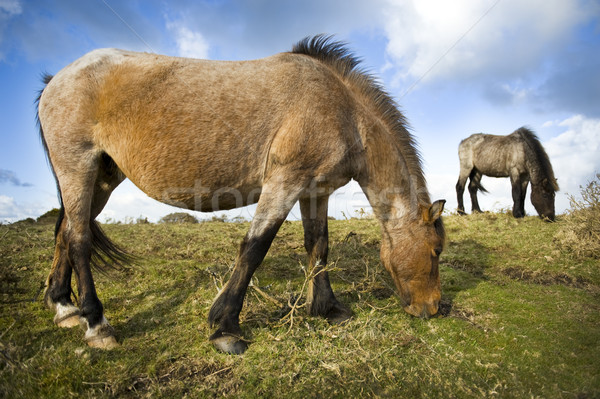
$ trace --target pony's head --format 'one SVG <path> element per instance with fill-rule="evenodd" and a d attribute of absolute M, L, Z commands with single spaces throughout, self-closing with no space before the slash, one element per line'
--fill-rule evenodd
<path fill-rule="evenodd" d="M 551 182 L 548 178 L 544 178 L 539 184 L 532 184 L 531 201 L 536 210 L 541 218 L 547 218 L 551 221 L 555 221 L 555 193 L 558 189 L 558 186 L 555 180 Z"/>
<path fill-rule="evenodd" d="M 445 237 L 444 229 L 441 217 L 445 200 L 439 200 L 428 206 L 419 206 L 419 214 L 417 219 L 409 221 L 410 227 L 405 224 L 390 227 L 382 240 L 381 255 L 382 262 L 391 275 L 403 301 L 405 311 L 412 315 L 419 317 L 428 317 L 437 313 L 441 294 L 441 287 L 439 273 L 439 257 L 443 249 Z"/>

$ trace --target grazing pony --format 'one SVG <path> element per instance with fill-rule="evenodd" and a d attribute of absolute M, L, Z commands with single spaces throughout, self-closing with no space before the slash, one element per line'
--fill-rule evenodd
<path fill-rule="evenodd" d="M 218 350 L 239 354 L 247 349 L 239 324 L 239 316 L 251 277 L 265 256 L 277 232 L 293 205 L 299 200 L 304 231 L 304 244 L 313 274 L 307 296 L 309 314 L 327 318 L 332 324 L 349 318 L 352 312 L 336 300 L 325 269 L 328 251 L 327 207 L 330 194 L 353 179 L 359 182 L 382 226 L 381 260 L 395 282 L 407 312 L 420 318 L 436 314 L 441 294 L 438 264 L 445 237 L 441 216 L 445 200 L 431 203 L 414 141 L 396 104 L 375 80 L 359 68 L 357 59 L 340 43 L 322 35 L 300 41 L 292 51 L 257 60 L 229 62 L 181 58 L 111 49 L 94 50 L 47 79 L 38 101 L 38 114 L 41 136 L 58 185 L 62 209 L 55 230 L 56 242 L 54 261 L 46 283 L 45 302 L 55 313 L 54 322 L 63 328 L 79 324 L 85 329 L 85 340 L 92 347 L 110 348 L 116 345 L 115 332 L 106 319 L 94 285 L 90 266 L 126 261 L 126 253 L 111 243 L 94 220 L 104 207 L 112 191 L 127 177 L 149 196 L 168 204 L 200 211 L 224 210 L 257 203 L 256 213 L 240 248 L 231 277 L 216 297 L 207 317 L 210 325 L 216 328 L 210 339 Z M 71 273 L 75 274 L 79 296 L 77 307 L 71 298 Z"/>
<path fill-rule="evenodd" d="M 467 178 L 470 178 L 469 189 L 472 205 L 472 212 L 481 212 L 477 198 L 477 191 L 487 192 L 480 183 L 482 175 L 497 177 L 509 177 L 512 185 L 512 196 L 514 203 L 512 212 L 514 217 L 520 218 L 525 216 L 524 202 L 528 183 L 532 184 L 531 201 L 540 217 L 555 221 L 555 192 L 559 190 L 549 158 L 534 132 L 524 126 L 510 134 L 505 136 L 485 134 L 474 134 L 460 142 L 458 151 L 460 162 L 460 173 L 456 188 L 458 203 L 458 212 L 464 214 L 463 194 Z"/>

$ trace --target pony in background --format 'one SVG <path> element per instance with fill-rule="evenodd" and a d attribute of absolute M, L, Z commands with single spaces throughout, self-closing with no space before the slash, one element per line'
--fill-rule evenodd
<path fill-rule="evenodd" d="M 514 217 L 520 218 L 525 216 L 524 203 L 528 184 L 531 183 L 531 201 L 540 217 L 555 221 L 555 193 L 559 188 L 549 158 L 535 133 L 528 128 L 522 127 L 507 136 L 485 134 L 481 133 L 472 135 L 461 141 L 458 150 L 460 162 L 460 173 L 456 187 L 459 214 L 465 214 L 463 195 L 467 179 L 470 179 L 468 187 L 472 205 L 472 212 L 481 212 L 477 198 L 477 191 L 487 192 L 480 183 L 483 175 L 494 177 L 509 177 L 512 187 L 513 208 L 512 212 Z"/>

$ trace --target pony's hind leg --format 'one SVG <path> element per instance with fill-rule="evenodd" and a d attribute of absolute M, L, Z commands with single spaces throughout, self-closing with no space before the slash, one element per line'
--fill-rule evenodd
<path fill-rule="evenodd" d="M 470 175 L 470 180 L 468 188 L 471 199 L 472 207 L 472 213 L 480 213 L 482 212 L 478 203 L 477 191 L 481 189 L 481 185 L 480 183 L 482 176 L 480 172 L 475 169 L 473 169 Z"/>
<path fill-rule="evenodd" d="M 111 194 L 114 190 L 125 178 L 125 176 L 116 165 L 107 153 L 103 153 L 100 159 L 100 163 L 94 187 L 93 196 L 91 206 L 91 213 L 90 220 L 93 221 L 100 214 L 107 202 Z"/>
<path fill-rule="evenodd" d="M 74 305 L 71 296 L 71 282 L 72 270 L 71 265 L 68 259 L 66 244 L 64 240 L 62 232 L 65 228 L 64 209 L 62 207 L 56 227 L 56 238 L 54 258 L 52 266 L 46 282 L 46 287 L 44 297 L 44 301 L 49 308 L 55 311 L 54 323 L 60 327 L 70 328 L 79 325 L 79 319 L 80 313 L 79 308 Z"/>
<path fill-rule="evenodd" d="M 81 162 L 74 167 L 67 168 L 61 159 L 52 161 L 59 183 L 63 208 L 61 212 L 63 218 L 57 226 L 55 258 L 48 280 L 45 298 L 48 305 L 56 311 L 55 322 L 60 326 L 75 326 L 75 318 L 86 331 L 85 340 L 90 346 L 108 349 L 117 346 L 114 331 L 105 318 L 103 312 L 103 307 L 97 296 L 90 266 L 93 249 L 92 217 L 101 211 L 110 193 L 123 178 L 119 177 L 108 179 L 105 171 L 101 169 L 101 160 L 93 154 L 86 154 L 90 156 L 81 156 Z M 71 286 L 71 275 L 74 270 L 77 283 L 79 308 L 75 307 L 70 298 Z M 104 191 L 98 192 L 98 187 L 103 187 Z"/>
<path fill-rule="evenodd" d="M 462 167 L 460 173 L 456 186 L 457 200 L 457 210 L 458 214 L 462 215 L 466 215 L 463 198 L 466 183 L 470 173 L 470 170 L 465 172 Z"/>
<path fill-rule="evenodd" d="M 326 268 L 328 252 L 328 230 L 327 219 L 328 197 L 312 197 L 299 200 L 304 231 L 304 245 L 309 257 L 309 271 L 311 278 L 309 285 L 307 297 L 307 307 L 310 315 L 325 317 L 330 323 L 335 324 L 348 320 L 353 314 L 350 310 L 337 301 L 332 290 Z"/>

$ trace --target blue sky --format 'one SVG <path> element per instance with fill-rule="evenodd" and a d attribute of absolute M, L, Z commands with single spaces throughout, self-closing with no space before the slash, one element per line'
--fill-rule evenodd
<path fill-rule="evenodd" d="M 445 198 L 450 211 L 456 207 L 455 185 L 458 174 L 457 146 L 460 140 L 476 132 L 507 134 L 526 124 L 535 130 L 547 150 L 562 190 L 557 194 L 557 212 L 568 209 L 567 194 L 579 194 L 579 188 L 600 171 L 600 3 L 596 0 L 388 0 L 228 1 L 214 0 L 187 2 L 174 0 L 120 1 L 112 0 L 36 1 L 0 0 L 0 221 L 8 222 L 28 217 L 36 217 L 57 205 L 55 184 L 44 155 L 35 124 L 34 100 L 41 86 L 40 75 L 45 72 L 53 74 L 93 48 L 108 47 L 212 59 L 254 59 L 289 50 L 294 43 L 306 36 L 322 33 L 335 34 L 338 39 L 346 42 L 401 106 L 420 145 L 432 199 Z M 99 220 L 146 217 L 153 221 L 175 210 L 148 198 L 127 181 L 115 191 Z M 509 180 L 484 177 L 482 182 L 491 193 L 479 197 L 483 210 L 511 207 Z M 329 214 L 351 216 L 368 204 L 354 184 L 334 195 Z M 251 217 L 252 208 L 235 211 L 229 215 Z M 526 211 L 536 214 L 528 199 Z"/>

